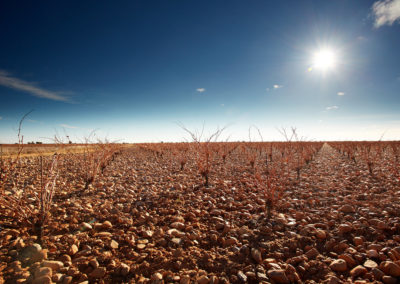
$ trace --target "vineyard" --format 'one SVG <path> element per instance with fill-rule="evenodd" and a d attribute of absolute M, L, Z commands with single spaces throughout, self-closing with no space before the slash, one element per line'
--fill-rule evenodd
<path fill-rule="evenodd" d="M 203 142 L 194 136 L 192 142 L 124 145 L 110 143 L 82 144 L 79 151 L 61 151 L 53 155 L 22 155 L 22 147 L 15 150 L 11 156 L 1 155 L 0 168 L 0 283 L 289 283 L 399 283 L 400 277 L 400 142 L 376 142 L 213 142 L 217 135 Z"/>

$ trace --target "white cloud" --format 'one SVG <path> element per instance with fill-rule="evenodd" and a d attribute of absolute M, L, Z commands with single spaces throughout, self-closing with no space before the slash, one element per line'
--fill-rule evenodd
<path fill-rule="evenodd" d="M 59 126 L 63 127 L 64 128 L 75 129 L 79 127 L 69 125 L 67 124 L 60 124 Z"/>
<path fill-rule="evenodd" d="M 68 99 L 60 94 L 62 92 L 57 92 L 46 90 L 42 88 L 38 87 L 33 83 L 24 81 L 20 79 L 13 77 L 7 72 L 0 70 L 0 85 L 6 87 L 18 90 L 23 91 L 37 97 L 44 98 L 57 101 L 68 101 Z"/>
<path fill-rule="evenodd" d="M 221 103 L 221 107 L 224 107 L 226 105 L 222 104 Z"/>
<path fill-rule="evenodd" d="M 0 116 L 0 120 L 2 120 L 4 118 Z"/>
<path fill-rule="evenodd" d="M 202 93 L 206 91 L 206 89 L 204 88 L 197 88 L 196 90 L 197 92 Z"/>
<path fill-rule="evenodd" d="M 275 89 L 278 89 L 283 87 L 283 85 L 280 85 L 277 84 L 273 85 L 274 90 Z"/>
<path fill-rule="evenodd" d="M 344 96 L 345 94 L 345 93 L 341 91 L 336 94 L 339 96 Z"/>
<path fill-rule="evenodd" d="M 400 20 L 400 0 L 381 0 L 375 2 L 372 7 L 373 13 L 375 19 L 374 25 L 377 29 L 378 28 L 384 25 L 391 25 L 395 22 Z"/>
<path fill-rule="evenodd" d="M 340 107 L 336 106 L 328 106 L 330 107 L 326 107 L 327 112 L 328 111 L 332 110 L 336 110 Z"/>

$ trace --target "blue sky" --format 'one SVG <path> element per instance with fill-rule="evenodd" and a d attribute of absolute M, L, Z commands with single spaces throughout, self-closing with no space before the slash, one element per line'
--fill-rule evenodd
<path fill-rule="evenodd" d="M 230 140 L 246 140 L 250 126 L 255 125 L 261 130 L 265 140 L 283 140 L 276 128 L 297 127 L 299 135 L 318 140 L 346 140 L 379 139 L 384 132 L 384 139 L 400 139 L 400 0 L 374 1 L 359 0 L 325 1 L 224 1 L 150 0 L 145 1 L 6 1 L 0 2 L 0 143 L 16 143 L 16 130 L 20 119 L 24 114 L 33 109 L 23 126 L 25 141 L 47 141 L 56 134 L 62 136 L 66 133 L 76 142 L 81 141 L 95 128 L 98 137 L 127 142 L 160 141 L 181 141 L 188 136 L 175 122 L 180 122 L 190 129 L 200 129 L 204 122 L 206 133 L 230 124 L 222 138 L 230 136 Z M 327 50 L 332 57 L 332 64 L 321 69 L 317 68 L 316 56 Z M 253 141 L 258 138 L 253 128 Z"/>

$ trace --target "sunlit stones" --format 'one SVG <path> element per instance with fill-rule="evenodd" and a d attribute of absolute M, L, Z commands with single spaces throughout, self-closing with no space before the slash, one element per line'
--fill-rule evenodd
<path fill-rule="evenodd" d="M 334 68 L 336 64 L 336 56 L 334 52 L 332 50 L 328 49 L 323 49 L 315 53 L 312 59 L 312 64 L 308 69 L 308 71 L 319 70 L 325 72 Z"/>

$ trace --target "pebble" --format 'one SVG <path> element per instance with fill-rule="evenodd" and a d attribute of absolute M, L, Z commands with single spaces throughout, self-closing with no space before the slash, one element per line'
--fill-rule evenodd
<path fill-rule="evenodd" d="M 388 275 L 382 277 L 382 282 L 386 284 L 396 284 L 398 283 L 396 278 L 391 276 L 386 276 Z"/>
<path fill-rule="evenodd" d="M 95 269 L 99 267 L 99 263 L 95 257 L 94 259 L 90 260 L 89 263 L 90 266 Z"/>
<path fill-rule="evenodd" d="M 128 275 L 129 271 L 130 271 L 130 267 L 126 264 L 125 263 L 121 263 L 120 265 L 120 269 L 119 270 L 121 275 L 124 276 Z"/>
<path fill-rule="evenodd" d="M 239 242 L 238 241 L 236 238 L 232 237 L 229 237 L 231 238 L 226 239 L 223 244 L 226 247 L 230 246 L 235 245 Z"/>
<path fill-rule="evenodd" d="M 81 225 L 81 231 L 89 231 L 93 229 L 92 225 L 88 224 L 90 223 L 83 222 Z"/>
<path fill-rule="evenodd" d="M 270 269 L 272 270 L 268 270 L 267 275 L 268 273 L 269 278 L 275 282 L 275 283 L 282 284 L 286 284 L 290 283 L 290 282 L 285 273 L 284 270 L 280 269 Z"/>
<path fill-rule="evenodd" d="M 385 261 L 380 264 L 380 269 L 381 267 L 382 271 L 391 276 L 396 277 L 400 277 L 400 266 L 395 263 L 391 261 Z"/>
<path fill-rule="evenodd" d="M 364 274 L 367 273 L 367 269 L 364 267 L 360 265 L 357 266 L 350 271 L 350 275 L 353 277 L 356 277 Z"/>
<path fill-rule="evenodd" d="M 63 284 L 68 284 L 72 283 L 73 279 L 73 277 L 71 276 L 65 276 L 63 279 Z"/>
<path fill-rule="evenodd" d="M 46 260 L 48 261 L 44 261 L 41 263 L 42 267 L 47 267 L 51 268 L 55 272 L 60 270 L 64 266 L 63 262 L 59 261 L 58 261 Z"/>
<path fill-rule="evenodd" d="M 347 271 L 347 264 L 345 260 L 341 259 L 336 259 L 331 263 L 329 267 L 334 271 L 339 272 L 343 272 Z"/>
<path fill-rule="evenodd" d="M 206 275 L 202 275 L 204 276 L 199 276 L 201 277 L 197 278 L 197 283 L 200 284 L 207 284 L 209 283 L 209 279 Z"/>
<path fill-rule="evenodd" d="M 46 275 L 47 276 L 42 276 L 38 278 L 35 278 L 32 283 L 33 284 L 51 284 L 52 282 L 52 280 L 50 276 Z"/>
<path fill-rule="evenodd" d="M 238 277 L 241 282 L 246 283 L 247 281 L 247 276 L 241 271 L 240 270 L 237 274 Z"/>
<path fill-rule="evenodd" d="M 180 282 L 178 283 L 183 284 L 189 284 L 190 282 L 190 277 L 186 275 L 182 276 L 181 275 Z"/>
<path fill-rule="evenodd" d="M 316 237 L 321 240 L 327 239 L 326 238 L 326 232 L 324 230 L 318 229 L 316 232 Z"/>
<path fill-rule="evenodd" d="M 151 238 L 153 236 L 154 232 L 150 230 L 145 230 L 147 231 L 143 231 L 142 236 L 145 238 Z"/>
<path fill-rule="evenodd" d="M 108 230 L 106 229 L 111 229 L 113 226 L 111 222 L 107 221 L 106 221 L 102 223 L 101 228 L 105 229 Z"/>
<path fill-rule="evenodd" d="M 159 281 L 163 279 L 163 275 L 160 273 L 157 272 L 155 273 L 151 276 L 151 280 L 154 281 Z"/>
<path fill-rule="evenodd" d="M 254 248 L 252 248 L 251 251 L 251 255 L 254 260 L 258 263 L 261 264 L 262 262 L 262 257 L 261 253 L 258 249 Z"/>
<path fill-rule="evenodd" d="M 360 237 L 354 237 L 353 241 L 356 246 L 362 245 L 364 242 L 362 238 Z"/>
<path fill-rule="evenodd" d="M 173 243 L 176 245 L 180 245 L 182 243 L 182 239 L 178 238 L 172 238 L 171 241 Z"/>
<path fill-rule="evenodd" d="M 311 259 L 315 259 L 319 254 L 319 251 L 315 248 L 313 248 L 309 250 L 304 254 L 308 257 L 307 258 L 311 260 Z"/>
<path fill-rule="evenodd" d="M 110 245 L 111 248 L 114 249 L 118 249 L 119 245 L 118 242 L 114 241 L 116 240 L 111 240 Z"/>
<path fill-rule="evenodd" d="M 74 244 L 70 247 L 69 251 L 69 255 L 73 255 L 77 253 L 78 251 L 78 247 Z"/>
<path fill-rule="evenodd" d="M 51 279 L 52 275 L 52 269 L 49 267 L 39 267 L 35 272 L 35 278 L 37 278 L 45 276 L 49 276 Z"/>
<path fill-rule="evenodd" d="M 373 268 L 371 271 L 371 273 L 375 276 L 373 277 L 377 280 L 381 280 L 381 278 L 385 275 L 381 270 L 377 268 Z"/>
<path fill-rule="evenodd" d="M 375 261 L 371 260 L 366 260 L 363 265 L 365 267 L 370 269 L 375 268 L 379 267 L 378 266 L 378 265 Z"/>
<path fill-rule="evenodd" d="M 379 256 L 378 252 L 374 249 L 369 250 L 367 252 L 367 256 L 370 258 L 378 258 Z"/>
<path fill-rule="evenodd" d="M 257 272 L 257 277 L 259 281 L 268 281 L 268 276 L 267 278 L 266 274 L 259 272 Z"/>
<path fill-rule="evenodd" d="M 340 211 L 344 213 L 351 213 L 355 212 L 355 211 L 354 207 L 348 204 L 346 204 L 339 208 L 339 212 Z"/>
<path fill-rule="evenodd" d="M 343 234 L 351 232 L 353 229 L 353 227 L 351 225 L 347 224 L 340 224 L 338 228 L 339 232 L 339 233 Z"/>
<path fill-rule="evenodd" d="M 348 267 L 350 268 L 356 266 L 357 264 L 356 260 L 349 254 L 343 254 L 338 257 L 340 259 L 342 259 L 346 261 Z"/>
<path fill-rule="evenodd" d="M 171 227 L 179 230 L 183 230 L 185 228 L 185 224 L 184 224 L 181 222 L 175 222 L 171 224 Z"/>
<path fill-rule="evenodd" d="M 89 274 L 90 279 L 91 278 L 96 279 L 102 278 L 106 273 L 106 269 L 103 267 L 99 267 L 95 269 Z"/>

